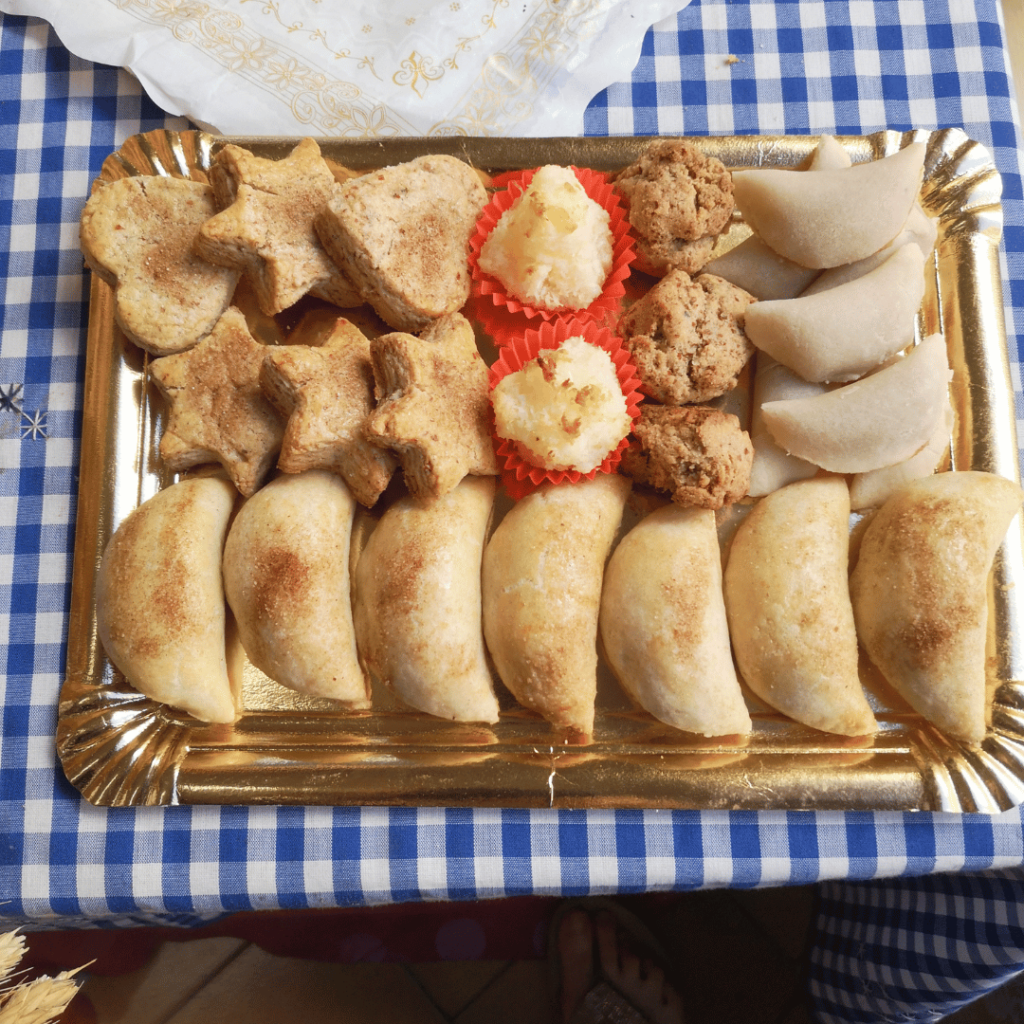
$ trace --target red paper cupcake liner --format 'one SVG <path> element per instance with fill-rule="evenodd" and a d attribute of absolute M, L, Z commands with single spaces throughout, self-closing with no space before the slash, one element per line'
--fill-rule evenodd
<path fill-rule="evenodd" d="M 585 341 L 605 350 L 612 359 L 631 421 L 635 423 L 639 415 L 641 396 L 638 375 L 621 340 L 607 328 L 592 322 L 564 319 L 544 323 L 511 339 L 499 349 L 499 358 L 489 369 L 489 383 L 491 391 L 506 375 L 520 370 L 543 350 L 557 349 L 568 338 L 582 336 Z M 598 467 L 586 473 L 573 470 L 550 470 L 530 464 L 521 456 L 514 441 L 499 437 L 492 427 L 504 487 L 513 499 L 518 500 L 545 483 L 575 483 L 584 478 L 592 479 L 599 473 L 615 473 L 628 442 L 628 433 Z"/>
<path fill-rule="evenodd" d="M 625 293 L 624 281 L 629 277 L 632 264 L 636 257 L 634 241 L 621 197 L 604 173 L 572 166 L 573 171 L 590 198 L 597 202 L 608 212 L 613 240 L 612 266 L 600 295 L 587 309 L 554 311 L 539 309 L 509 296 L 500 281 L 480 269 L 478 259 L 482 246 L 502 215 L 528 187 L 537 169 L 507 172 L 496 177 L 491 184 L 504 187 L 495 193 L 481 215 L 470 243 L 469 261 L 474 294 L 486 299 L 478 304 L 483 325 L 500 347 L 539 320 L 550 322 L 565 319 L 612 324 L 618 312 L 621 299 Z"/>

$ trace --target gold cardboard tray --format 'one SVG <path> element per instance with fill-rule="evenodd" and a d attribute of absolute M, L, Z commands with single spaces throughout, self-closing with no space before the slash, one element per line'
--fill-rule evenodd
<path fill-rule="evenodd" d="M 112 290 L 93 276 L 84 401 L 81 467 L 67 670 L 59 705 L 57 747 L 66 775 L 90 802 L 111 806 L 191 803 L 932 810 L 998 812 L 1024 802 L 1024 651 L 1021 646 L 1022 534 L 1016 519 L 996 559 L 990 590 L 989 676 L 995 691 L 991 729 L 980 750 L 945 740 L 865 668 L 865 683 L 882 728 L 872 740 L 851 740 L 810 730 L 753 705 L 754 733 L 742 746 L 683 735 L 628 707 L 614 684 L 602 679 L 594 741 L 589 747 L 555 747 L 547 725 L 505 698 L 500 722 L 495 727 L 461 726 L 402 711 L 376 692 L 373 712 L 341 714 L 327 701 L 302 697 L 272 683 L 249 665 L 244 692 L 245 715 L 235 726 L 206 726 L 137 694 L 109 664 L 97 639 L 94 600 L 97 568 L 109 535 L 132 509 L 171 480 L 156 456 L 165 410 L 148 378 L 146 355 L 125 341 L 112 320 Z M 1019 480 L 1013 394 L 1007 358 L 998 258 L 1001 183 L 987 150 L 954 130 L 841 138 L 855 161 L 880 157 L 919 139 L 928 143 L 922 202 L 939 223 L 939 238 L 918 323 L 919 334 L 945 333 L 953 369 L 956 422 L 948 459 L 952 467 L 982 469 Z M 557 163 L 614 171 L 634 160 L 648 140 L 629 138 L 524 140 L 450 137 L 377 141 L 321 140 L 325 156 L 357 171 L 395 163 L 429 152 L 451 153 L 488 172 Z M 104 163 L 101 178 L 152 173 L 203 178 L 219 139 L 202 133 L 158 131 L 134 137 Z M 732 167 L 799 165 L 818 141 L 809 137 L 712 137 L 691 140 Z M 231 139 L 263 156 L 284 156 L 296 139 Z M 738 241 L 746 229 L 736 221 L 726 244 Z"/>

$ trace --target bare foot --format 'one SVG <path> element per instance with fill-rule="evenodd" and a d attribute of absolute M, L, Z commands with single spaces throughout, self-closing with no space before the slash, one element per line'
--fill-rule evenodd
<path fill-rule="evenodd" d="M 567 1023 L 595 983 L 594 962 L 594 940 L 591 920 L 588 914 L 581 910 L 572 910 L 562 921 L 558 936 L 561 968 L 561 1020 Z"/>
<path fill-rule="evenodd" d="M 654 1024 L 683 1024 L 682 1006 L 678 994 L 667 980 L 661 967 L 654 963 L 633 953 L 621 939 L 614 920 L 610 914 L 600 914 L 596 923 L 596 935 L 602 975 Z"/>
<path fill-rule="evenodd" d="M 618 931 L 614 918 L 606 913 L 599 914 L 594 922 L 584 910 L 574 910 L 567 914 L 560 927 L 558 938 L 562 980 L 561 1003 L 561 1020 L 567 1023 L 580 1007 L 588 993 L 603 979 L 624 997 L 652 1024 L 683 1024 L 683 1014 L 680 999 L 658 965 L 632 952 Z M 600 974 L 595 973 L 595 942 Z"/>

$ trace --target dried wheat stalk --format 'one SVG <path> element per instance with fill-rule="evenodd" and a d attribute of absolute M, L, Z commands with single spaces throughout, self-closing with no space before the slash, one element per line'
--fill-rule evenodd
<path fill-rule="evenodd" d="M 15 971 L 25 951 L 25 938 L 16 931 L 0 934 L 0 1024 L 54 1024 L 66 1008 L 77 991 L 79 983 L 72 979 L 82 968 L 71 971 L 64 971 L 52 978 L 44 976 L 30 981 L 17 981 Z"/>
<path fill-rule="evenodd" d="M 24 936 L 17 931 L 0 934 L 0 992 L 24 955 L 26 945 Z"/>

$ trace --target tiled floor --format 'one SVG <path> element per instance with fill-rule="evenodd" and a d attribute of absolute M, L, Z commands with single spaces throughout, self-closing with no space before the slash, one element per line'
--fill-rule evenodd
<path fill-rule="evenodd" d="M 145 966 L 131 973 L 111 976 L 89 975 L 68 1017 L 67 1024 L 204 1024 L 224 1019 L 243 1024 L 277 1024 L 296 1016 L 305 1024 L 352 1024 L 383 1021 L 395 1024 L 547 1024 L 554 1021 L 549 996 L 548 965 L 544 959 L 453 961 L 407 964 L 375 963 L 331 964 L 271 955 L 243 939 L 218 937 L 189 942 L 166 941 Z M 732 1024 L 802 1024 L 808 1019 L 801 1000 L 801 961 L 813 904 L 812 888 L 626 897 L 620 901 L 652 925 L 664 942 L 671 963 L 679 966 L 676 980 L 690 1020 Z M 80 963 L 90 958 L 90 932 L 81 933 Z M 347 928 L 344 910 L 335 916 L 339 934 Z M 76 951 L 64 949 L 63 956 L 72 961 Z M 545 914 L 553 913 L 558 901 L 551 900 Z"/>
<path fill-rule="evenodd" d="M 271 954 L 239 937 L 209 937 L 191 941 L 165 941 L 143 966 L 127 974 L 89 974 L 62 1024 L 277 1024 L 295 1019 L 305 1024 L 556 1024 L 549 996 L 549 967 L 544 959 L 444 961 L 421 963 L 326 963 Z M 814 911 L 814 887 L 708 892 L 622 898 L 621 902 L 649 924 L 664 943 L 689 1022 L 699 1024 L 809 1024 L 803 996 L 803 956 Z M 1019 979 L 947 1019 L 954 1024 L 1024 1024 L 1024 979 Z M 95 931 L 75 935 L 76 948 L 63 947 L 64 967 L 74 968 L 99 952 Z M 330 914 L 329 924 L 342 937 L 353 920 L 347 911 Z M 549 917 L 558 902 L 545 902 L 542 913 Z M 290 928 L 303 927 L 293 914 Z"/>

